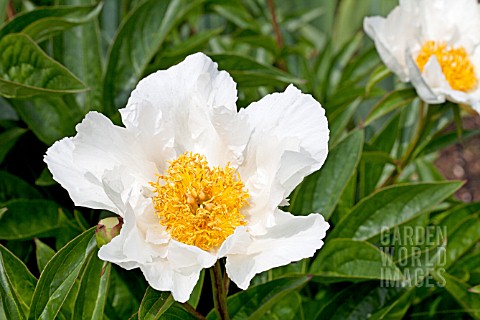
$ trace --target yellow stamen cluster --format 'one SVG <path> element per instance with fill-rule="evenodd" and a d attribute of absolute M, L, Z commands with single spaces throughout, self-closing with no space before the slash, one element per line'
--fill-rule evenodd
<path fill-rule="evenodd" d="M 424 67 L 432 55 L 435 55 L 441 67 L 442 71 L 450 85 L 452 89 L 467 92 L 477 88 L 477 80 L 474 67 L 470 60 L 469 55 L 463 47 L 459 47 L 455 48 L 448 46 L 444 43 L 431 41 L 426 41 L 423 45 L 416 59 L 416 62 L 420 70 L 423 71 Z"/>
<path fill-rule="evenodd" d="M 198 153 L 187 153 L 181 155 L 175 160 L 171 161 L 166 174 L 159 177 L 156 183 L 150 183 L 155 189 L 156 194 L 153 198 L 153 202 L 156 213 L 160 219 L 160 224 L 166 227 L 172 238 L 183 243 L 196 246 L 204 250 L 209 250 L 220 246 L 227 237 L 233 233 L 236 227 L 247 224 L 240 210 L 247 205 L 248 194 L 244 189 L 244 185 L 238 172 L 228 164 L 224 168 L 216 167 L 210 168 L 205 157 Z"/>

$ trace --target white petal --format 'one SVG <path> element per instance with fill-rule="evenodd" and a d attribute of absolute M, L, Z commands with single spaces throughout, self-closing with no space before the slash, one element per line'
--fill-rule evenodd
<path fill-rule="evenodd" d="M 134 137 L 124 128 L 113 125 L 109 119 L 97 112 L 90 112 L 76 128 L 78 134 L 74 137 L 61 140 L 48 149 L 44 159 L 53 175 L 54 179 L 62 185 L 69 193 L 76 206 L 84 206 L 97 209 L 105 209 L 122 214 L 105 192 L 102 180 L 105 173 L 116 167 L 126 167 L 136 183 L 146 184 L 154 178 L 155 170 L 154 165 L 146 160 L 143 152 L 136 142 Z"/>
<path fill-rule="evenodd" d="M 249 241 L 244 230 L 240 230 L 236 237 L 239 240 L 232 239 L 225 254 L 227 258 L 226 270 L 231 280 L 236 283 L 239 288 L 246 289 L 249 285 L 251 280 L 255 274 L 280 266 L 286 265 L 292 262 L 313 256 L 316 251 L 324 245 L 322 240 L 325 236 L 329 225 L 320 214 L 312 214 L 308 216 L 295 216 L 278 210 L 276 214 L 277 225 L 268 229 L 266 234 L 262 236 L 251 237 Z"/>
<path fill-rule="evenodd" d="M 139 82 L 132 94 L 125 109 L 120 110 L 123 121 L 127 128 L 141 138 L 147 151 L 150 150 L 149 157 L 158 164 L 161 173 L 165 168 L 160 165 L 186 151 L 201 153 L 206 156 L 208 161 L 215 165 L 225 161 L 225 148 L 230 149 L 230 144 L 234 145 L 239 144 L 243 151 L 248 135 L 239 142 L 238 135 L 230 135 L 230 139 L 223 134 L 222 130 L 233 131 L 229 128 L 218 128 L 218 122 L 236 124 L 237 113 L 235 104 L 237 99 L 236 85 L 228 73 L 224 71 L 218 71 L 217 66 L 210 58 L 201 53 L 197 53 L 186 58 L 183 62 L 166 70 L 162 70 L 148 76 Z"/>
<path fill-rule="evenodd" d="M 415 38 L 418 31 L 418 23 L 417 19 L 418 13 L 417 4 L 413 1 L 402 1 L 399 6 L 393 9 L 386 18 L 380 17 L 368 17 L 364 19 L 364 30 L 368 36 L 374 40 L 377 51 L 385 65 L 400 78 L 404 82 L 409 81 L 409 76 L 405 58 L 405 50 L 408 44 Z"/>
<path fill-rule="evenodd" d="M 182 302 L 186 302 L 189 298 L 195 286 L 198 281 L 201 269 L 193 268 L 188 268 L 180 271 L 172 269 L 168 263 L 163 261 L 157 261 L 152 263 L 146 264 L 141 266 L 141 269 L 149 285 L 156 290 L 163 291 L 170 291 L 176 301 Z"/>
<path fill-rule="evenodd" d="M 406 56 L 408 69 L 410 74 L 410 80 L 420 98 L 424 101 L 431 104 L 437 104 L 445 102 L 445 98 L 444 96 L 434 92 L 426 82 L 421 73 L 412 56 L 409 51 Z"/>
<path fill-rule="evenodd" d="M 192 267 L 199 268 L 208 268 L 214 265 L 217 259 L 218 258 L 214 255 L 195 246 L 189 245 L 173 240 L 171 240 L 168 247 L 168 255 L 167 257 L 170 263 L 170 266 L 174 269 L 180 269 Z"/>
<path fill-rule="evenodd" d="M 239 168 L 240 174 L 249 192 L 251 205 L 247 207 L 244 213 L 248 221 L 249 231 L 256 233 L 265 232 L 265 228 L 274 224 L 272 216 L 275 209 L 307 175 L 319 169 L 327 157 L 329 133 L 328 125 L 324 110 L 318 102 L 309 95 L 303 94 L 291 84 L 284 93 L 276 93 L 266 96 L 259 101 L 242 110 L 241 114 L 246 115 L 250 126 L 253 130 L 245 155 L 245 161 Z"/>

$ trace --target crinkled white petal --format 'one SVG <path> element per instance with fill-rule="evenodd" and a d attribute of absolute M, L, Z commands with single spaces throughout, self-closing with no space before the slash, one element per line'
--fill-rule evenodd
<path fill-rule="evenodd" d="M 238 169 L 250 196 L 249 201 L 250 205 L 245 209 L 244 213 L 248 221 L 249 231 L 255 234 L 265 233 L 265 228 L 275 224 L 273 214 L 276 207 L 285 204 L 285 199 L 300 182 L 306 176 L 320 168 L 326 159 L 328 148 L 329 132 L 328 125 L 324 110 L 318 102 L 309 95 L 303 94 L 291 84 L 283 93 L 276 93 L 268 95 L 244 109 L 239 113 L 246 116 L 252 132 L 245 154 L 245 160 Z"/>
<path fill-rule="evenodd" d="M 127 168 L 130 178 L 128 188 L 133 188 L 136 183 L 146 185 L 156 167 L 146 159 L 134 136 L 124 128 L 113 125 L 109 119 L 101 114 L 91 111 L 76 128 L 78 133 L 75 137 L 62 139 L 49 148 L 44 159 L 55 180 L 61 184 L 69 193 L 75 205 L 99 209 L 104 209 L 124 215 L 117 207 L 105 187 L 103 181 L 107 172 L 117 167 Z"/>
<path fill-rule="evenodd" d="M 237 116 L 236 103 L 237 97 L 236 84 L 226 71 L 218 71 L 217 66 L 209 57 L 201 53 L 197 53 L 188 57 L 182 62 L 166 70 L 162 70 L 152 74 L 140 81 L 128 101 L 127 107 L 120 110 L 124 124 L 131 131 L 138 135 L 151 159 L 157 163 L 159 172 L 164 171 L 166 160 L 170 160 L 185 152 L 197 152 L 206 156 L 209 162 L 214 165 L 223 165 L 237 158 L 241 159 L 241 154 L 248 140 L 248 129 Z"/>
<path fill-rule="evenodd" d="M 274 227 L 268 228 L 266 233 L 261 236 L 253 236 L 248 234 L 246 228 L 237 228 L 234 235 L 228 238 L 224 243 L 219 252 L 219 256 L 227 256 L 226 270 L 229 277 L 240 289 L 246 289 L 249 285 L 251 280 L 255 274 L 296 261 L 313 256 L 316 250 L 320 249 L 324 245 L 322 240 L 325 236 L 329 225 L 320 214 L 311 214 L 308 216 L 296 216 L 277 210 L 275 215 L 277 224 Z"/>

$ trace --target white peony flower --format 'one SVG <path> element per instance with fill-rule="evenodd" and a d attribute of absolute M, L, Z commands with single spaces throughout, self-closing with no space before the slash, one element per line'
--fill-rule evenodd
<path fill-rule="evenodd" d="M 364 18 L 364 30 L 374 41 L 377 50 L 381 58 L 388 68 L 392 71 L 403 81 L 412 83 L 421 99 L 430 104 L 442 103 L 447 100 L 472 106 L 479 113 L 480 111 L 480 6 L 476 0 L 400 0 L 400 4 L 385 18 L 376 16 Z"/>
<path fill-rule="evenodd" d="M 159 71 L 143 79 L 132 93 L 126 108 L 120 110 L 124 127 L 115 126 L 108 118 L 96 112 L 90 112 L 78 126 L 76 137 L 61 139 L 48 149 L 45 160 L 54 177 L 69 193 L 75 205 L 112 211 L 124 218 L 124 225 L 119 235 L 99 250 L 99 257 L 127 269 L 140 268 L 151 286 L 160 291 L 171 291 L 176 301 L 187 301 L 203 268 L 210 268 L 219 258 L 226 257 L 226 272 L 239 288 L 246 289 L 255 274 L 311 256 L 321 247 L 329 225 L 320 214 L 297 216 L 281 211 L 278 206 L 287 204 L 286 198 L 305 176 L 319 169 L 326 159 L 329 135 L 327 120 L 320 104 L 291 85 L 282 93 L 273 93 L 237 112 L 236 102 L 237 98 L 236 85 L 227 72 L 217 70 L 217 65 L 202 53 L 188 56 L 182 63 L 165 70 Z"/>

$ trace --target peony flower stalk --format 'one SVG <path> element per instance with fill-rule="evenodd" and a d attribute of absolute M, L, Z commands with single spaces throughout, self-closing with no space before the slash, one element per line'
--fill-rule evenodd
<path fill-rule="evenodd" d="M 90 112 L 76 128 L 76 136 L 58 141 L 47 152 L 45 160 L 54 178 L 67 190 L 75 205 L 112 211 L 121 217 L 124 223 L 119 235 L 100 248 L 99 257 L 127 269 L 140 268 L 151 287 L 163 291 L 171 291 L 175 300 L 184 302 L 188 300 L 202 269 L 212 267 L 218 259 L 226 258 L 226 274 L 240 288 L 246 290 L 255 274 L 311 256 L 321 247 L 329 225 L 319 213 L 306 216 L 295 216 L 277 208 L 288 204 L 287 197 L 303 178 L 321 167 L 327 157 L 329 132 L 324 110 L 318 102 L 291 85 L 282 93 L 271 94 L 239 111 L 236 106 L 237 95 L 235 83 L 226 71 L 217 71 L 217 65 L 202 53 L 189 56 L 176 66 L 152 74 L 141 80 L 129 98 L 126 108 L 120 110 L 124 127 L 115 126 L 108 118 L 97 112 Z"/>

